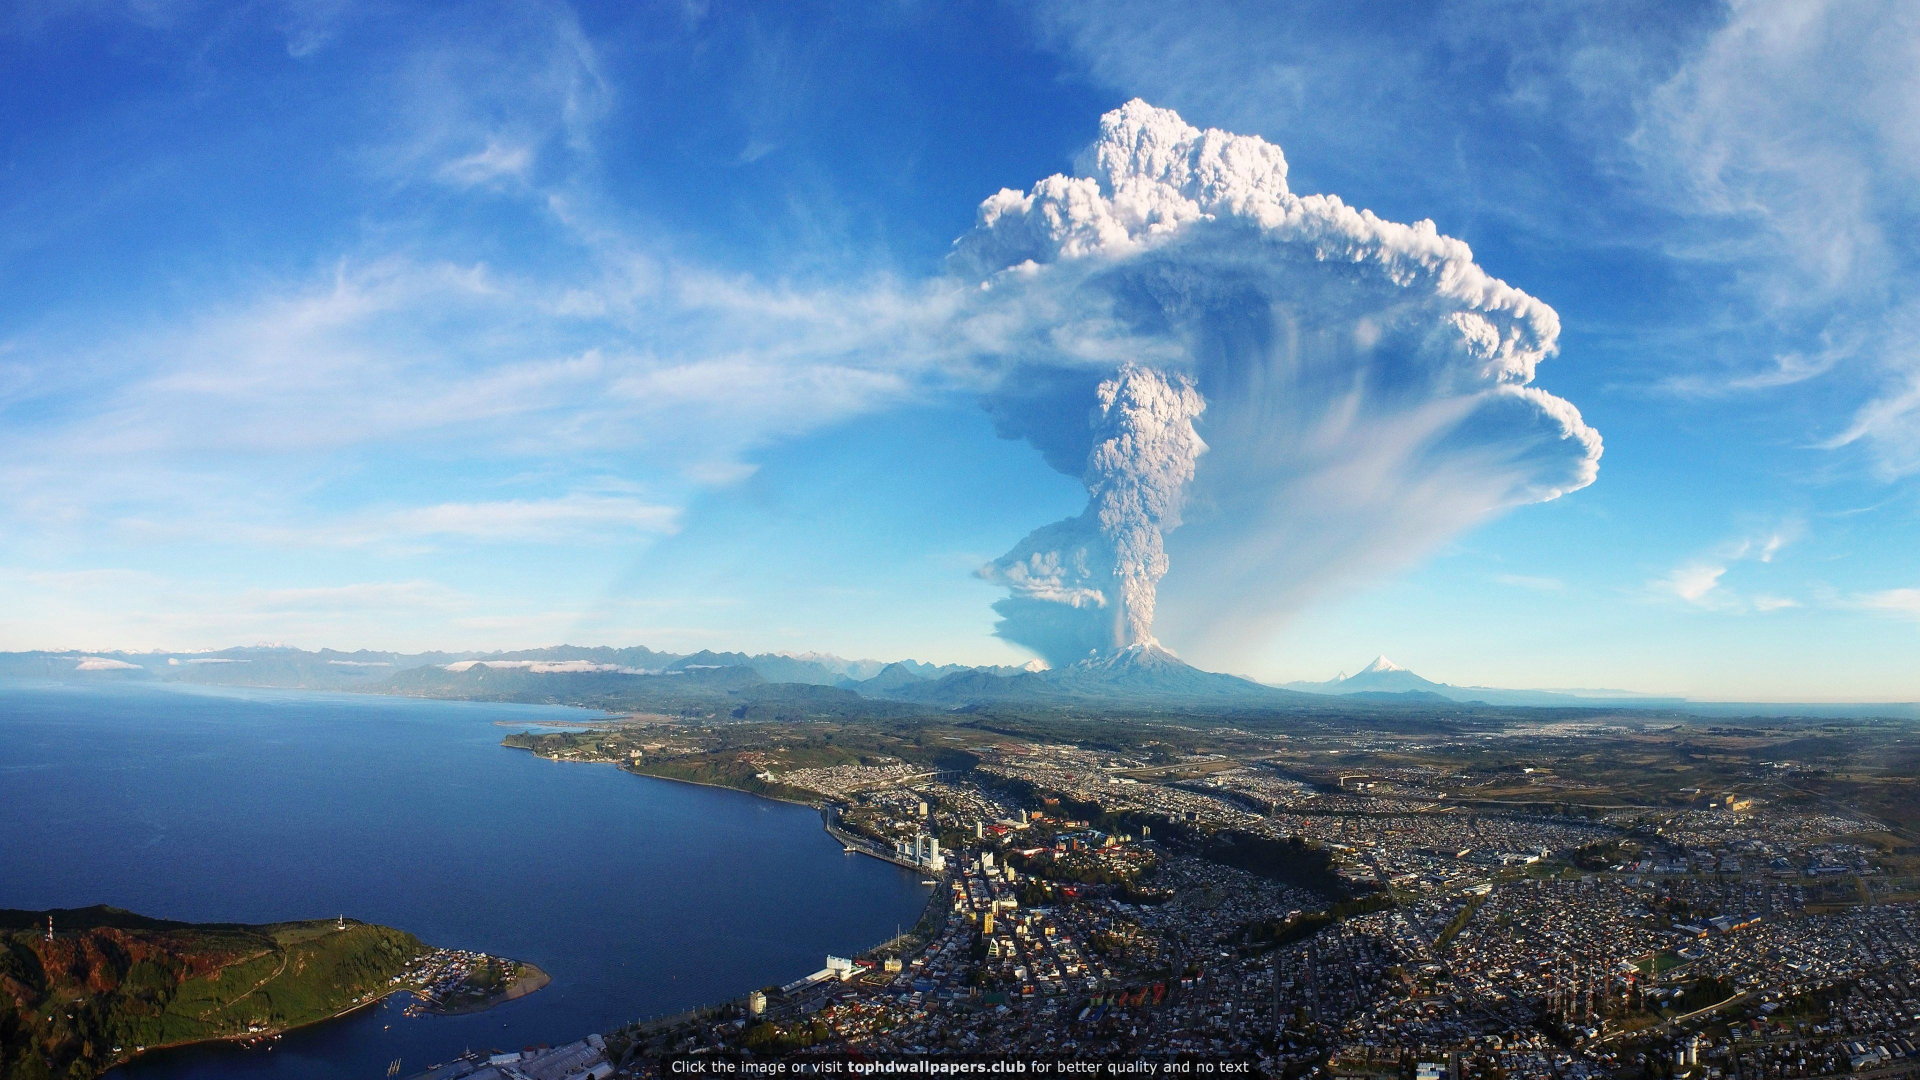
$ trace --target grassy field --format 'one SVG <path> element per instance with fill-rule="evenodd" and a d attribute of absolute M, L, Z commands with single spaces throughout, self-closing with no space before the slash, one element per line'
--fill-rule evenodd
<path fill-rule="evenodd" d="M 46 912 L 0 911 L 0 1079 L 19 1080 L 88 1079 L 148 1048 L 275 1032 L 318 1021 L 382 996 L 396 987 L 390 981 L 429 947 L 402 930 L 348 921 L 343 930 L 333 920 L 262 925 L 173 923 L 100 907 L 52 912 L 56 937 L 46 940 Z"/>

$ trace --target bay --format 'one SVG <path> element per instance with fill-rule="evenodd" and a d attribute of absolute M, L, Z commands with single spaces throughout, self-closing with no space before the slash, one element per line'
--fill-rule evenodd
<path fill-rule="evenodd" d="M 196 921 L 265 922 L 341 915 L 409 930 L 434 945 L 481 950 L 539 964 L 554 981 L 536 994 L 472 1016 L 404 1018 L 400 998 L 287 1036 L 269 1050 L 220 1045 L 157 1052 L 111 1074 L 118 1080 L 241 1076 L 295 1079 L 384 1075 L 397 1058 L 407 1074 L 463 1051 L 566 1042 L 632 1020 L 725 999 L 818 970 L 828 952 L 847 956 L 916 921 L 928 895 L 915 873 L 843 850 L 822 831 L 817 812 L 732 791 L 640 777 L 607 766 L 551 762 L 498 745 L 505 734 L 544 721 L 580 719 L 579 710 L 286 691 L 0 682 L 0 907 L 40 909 L 104 903 L 159 917 Z"/>

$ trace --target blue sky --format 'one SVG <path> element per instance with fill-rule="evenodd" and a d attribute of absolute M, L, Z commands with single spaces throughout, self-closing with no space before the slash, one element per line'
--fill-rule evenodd
<path fill-rule="evenodd" d="M 979 327 L 1011 313 L 967 298 L 948 255 L 989 196 L 1074 172 L 1108 112 L 1133 98 L 1284 150 L 1287 186 L 1465 240 L 1478 267 L 1557 312 L 1559 336 L 1532 379 L 1605 438 L 1597 481 L 1556 498 L 1480 503 L 1392 474 L 1368 490 L 1362 557 L 1279 560 L 1232 584 L 1236 610 L 1206 633 L 1212 564 L 1267 534 L 1208 540 L 1204 498 L 1167 537 L 1161 640 L 1197 663 L 1272 679 L 1324 678 L 1382 652 L 1436 680 L 1494 685 L 1612 687 L 1742 700 L 1919 697 L 1920 323 L 1914 224 L 1920 177 L 1920 15 L 1903 3 L 1569 4 L 732 4 L 23 2 L 0 17 L 0 647 L 191 648 L 280 640 L 309 647 L 482 648 L 576 642 L 1012 663 L 1032 654 L 993 634 L 1003 587 L 977 573 L 1042 525 L 1081 513 L 1088 490 L 982 409 L 1022 378 Z M 1233 470 L 1260 461 L 1225 432 L 1233 402 L 1214 397 L 1194 491 L 1233 491 Z M 1305 551 L 1335 511 L 1314 503 L 1287 515 L 1287 545 Z"/>

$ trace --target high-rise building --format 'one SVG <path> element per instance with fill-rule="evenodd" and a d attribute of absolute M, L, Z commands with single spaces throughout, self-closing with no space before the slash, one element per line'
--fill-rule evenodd
<path fill-rule="evenodd" d="M 945 858 L 941 852 L 938 838 L 925 832 L 916 832 L 911 839 L 902 839 L 895 842 L 896 855 L 937 873 L 945 869 Z"/>

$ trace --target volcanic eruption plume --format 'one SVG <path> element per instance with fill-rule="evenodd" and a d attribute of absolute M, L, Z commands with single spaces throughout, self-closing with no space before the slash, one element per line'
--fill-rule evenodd
<path fill-rule="evenodd" d="M 1163 533 L 1177 526 L 1185 487 L 1194 475 L 1196 459 L 1206 448 L 1192 424 L 1206 406 L 1188 378 L 1130 366 L 1098 385 L 1090 429 L 1097 440 L 1088 453 L 1083 477 L 1091 497 L 1083 515 L 1042 528 L 982 572 L 1014 593 L 1000 608 L 1014 622 L 1024 617 L 1049 622 L 1048 604 L 1060 604 L 1088 618 L 1072 618 L 1084 640 L 1075 640 L 1078 655 L 1152 641 L 1156 587 L 1168 566 Z"/>
<path fill-rule="evenodd" d="M 982 203 L 977 227 L 954 244 L 952 272 L 977 286 L 962 318 L 966 333 L 997 374 L 985 401 L 1002 435 L 1029 440 L 1060 471 L 1083 478 L 1091 495 L 1085 513 L 1038 529 L 981 574 L 1008 588 L 997 633 L 1058 665 L 1159 637 L 1223 661 L 1261 642 L 1279 621 L 1321 590 L 1396 568 L 1491 514 L 1579 489 L 1596 479 L 1602 441 L 1572 404 L 1531 385 L 1538 363 L 1556 351 L 1559 318 L 1548 305 L 1484 272 L 1463 242 L 1440 234 L 1431 221 L 1399 225 L 1325 195 L 1292 194 L 1281 149 L 1261 139 L 1190 127 L 1172 112 L 1134 101 L 1108 114 L 1073 176 L 1051 176 L 1024 193 L 1005 189 Z"/>

